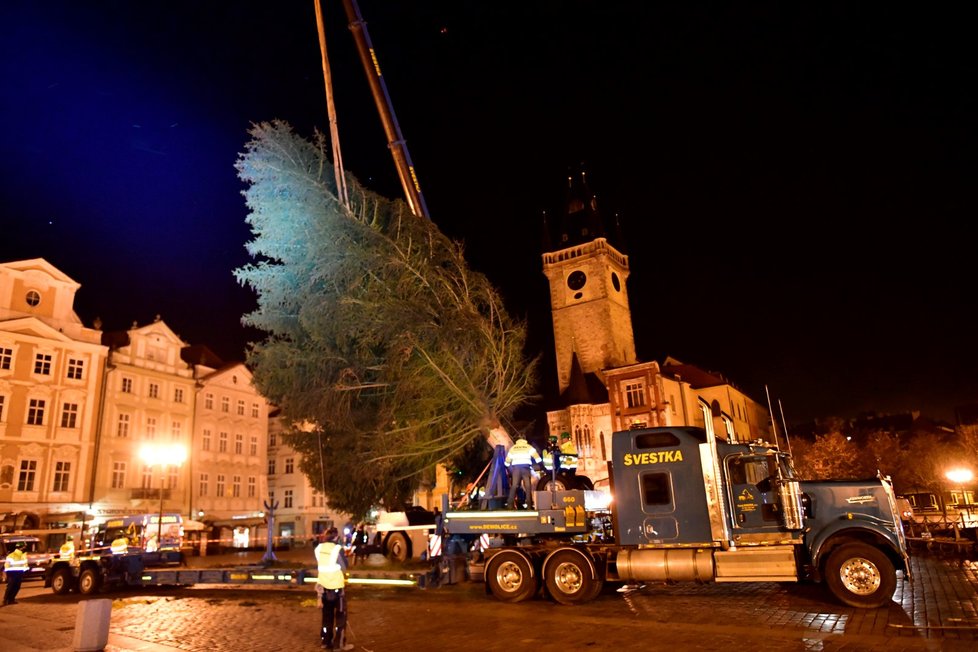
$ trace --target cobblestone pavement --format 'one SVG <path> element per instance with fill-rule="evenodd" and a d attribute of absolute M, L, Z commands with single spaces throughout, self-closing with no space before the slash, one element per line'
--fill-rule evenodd
<path fill-rule="evenodd" d="M 609 589 L 592 603 L 567 608 L 543 599 L 512 605 L 486 597 L 482 583 L 468 582 L 436 589 L 350 587 L 350 640 L 360 652 L 423 650 L 433 646 L 492 651 L 641 650 L 700 651 L 748 649 L 761 652 L 884 652 L 917 651 L 961 652 L 978 650 L 978 562 L 959 557 L 913 556 L 914 582 L 899 581 L 893 603 L 881 609 L 861 610 L 835 605 L 821 586 L 768 583 L 651 585 L 625 594 Z M 123 591 L 95 597 L 113 599 L 108 652 L 138 651 L 167 652 L 178 650 L 226 652 L 252 650 L 293 652 L 318 649 L 318 612 L 311 587 L 274 588 L 193 587 L 182 589 Z M 0 647 L 4 652 L 71 651 L 78 601 L 77 596 L 56 596 L 34 583 L 27 583 L 17 604 L 0 609 Z"/>

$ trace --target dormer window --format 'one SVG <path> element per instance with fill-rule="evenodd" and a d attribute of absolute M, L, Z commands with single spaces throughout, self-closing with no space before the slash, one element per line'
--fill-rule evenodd
<path fill-rule="evenodd" d="M 25 299 L 26 303 L 31 307 L 35 307 L 40 304 L 41 300 L 41 294 L 35 290 L 29 290 L 26 294 Z"/>

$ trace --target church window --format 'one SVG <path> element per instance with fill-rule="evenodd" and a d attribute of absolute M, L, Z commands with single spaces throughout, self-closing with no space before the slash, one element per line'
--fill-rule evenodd
<path fill-rule="evenodd" d="M 632 381 L 624 383 L 626 406 L 629 408 L 638 408 L 646 405 L 645 397 L 644 382 L 640 381 Z"/>

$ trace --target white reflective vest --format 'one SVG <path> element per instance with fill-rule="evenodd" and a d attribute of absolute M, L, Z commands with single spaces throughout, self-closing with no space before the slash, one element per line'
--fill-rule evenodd
<path fill-rule="evenodd" d="M 6 557 L 4 565 L 4 570 L 6 573 L 15 572 L 27 572 L 29 564 L 27 554 L 20 550 L 15 550 Z"/>
<path fill-rule="evenodd" d="M 541 459 L 535 448 L 522 438 L 517 440 L 509 450 L 506 457 L 505 462 L 505 466 L 531 466 L 534 462 L 540 463 Z"/>
<path fill-rule="evenodd" d="M 333 542 L 325 542 L 318 545 L 315 550 L 318 570 L 317 577 L 317 582 L 326 589 L 338 590 L 344 588 L 345 580 L 342 569 L 338 561 L 339 555 L 343 553 L 343 547 Z"/>
<path fill-rule="evenodd" d="M 111 547 L 111 553 L 114 555 L 120 555 L 128 553 L 128 539 L 124 537 L 119 537 L 112 542 Z"/>
<path fill-rule="evenodd" d="M 74 545 L 72 541 L 66 541 L 61 547 L 59 551 L 59 558 L 63 560 L 70 560 L 73 558 L 75 551 Z"/>

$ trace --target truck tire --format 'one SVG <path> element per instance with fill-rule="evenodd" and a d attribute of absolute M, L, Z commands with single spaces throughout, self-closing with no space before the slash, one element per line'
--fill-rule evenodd
<path fill-rule="evenodd" d="M 546 474 L 541 477 L 537 484 L 536 490 L 539 491 L 552 491 L 550 490 L 563 491 L 574 488 L 568 485 L 566 478 L 559 475 L 554 480 L 550 474 Z"/>
<path fill-rule="evenodd" d="M 589 477 L 583 476 L 575 476 L 576 484 L 576 489 L 589 491 L 594 490 L 594 486 L 592 482 Z"/>
<path fill-rule="evenodd" d="M 583 603 L 595 598 L 601 590 L 602 582 L 591 561 L 586 555 L 577 550 L 566 548 L 552 553 L 544 563 L 544 574 L 547 591 L 554 600 L 560 604 L 570 605 Z"/>
<path fill-rule="evenodd" d="M 539 578 L 534 574 L 531 560 L 522 553 L 511 550 L 505 550 L 493 556 L 486 565 L 485 572 L 485 580 L 492 594 L 501 601 L 512 603 L 520 602 L 533 598 L 539 590 Z"/>
<path fill-rule="evenodd" d="M 81 572 L 78 579 L 78 591 L 83 595 L 90 595 L 98 593 L 100 586 L 100 577 L 98 571 L 93 568 L 84 568 Z"/>
<path fill-rule="evenodd" d="M 402 563 L 407 561 L 410 557 L 410 547 L 406 536 L 401 532 L 395 532 L 390 534 L 386 541 L 385 549 L 387 557 L 394 561 Z"/>
<path fill-rule="evenodd" d="M 65 566 L 54 571 L 51 580 L 51 587 L 53 592 L 58 595 L 68 594 L 72 588 L 73 580 L 71 570 Z"/>
<path fill-rule="evenodd" d="M 875 608 L 883 606 L 890 602 L 896 587 L 896 572 L 892 561 L 879 549 L 864 543 L 850 543 L 833 550 L 826 561 L 824 576 L 830 592 L 845 605 L 860 608 Z"/>

